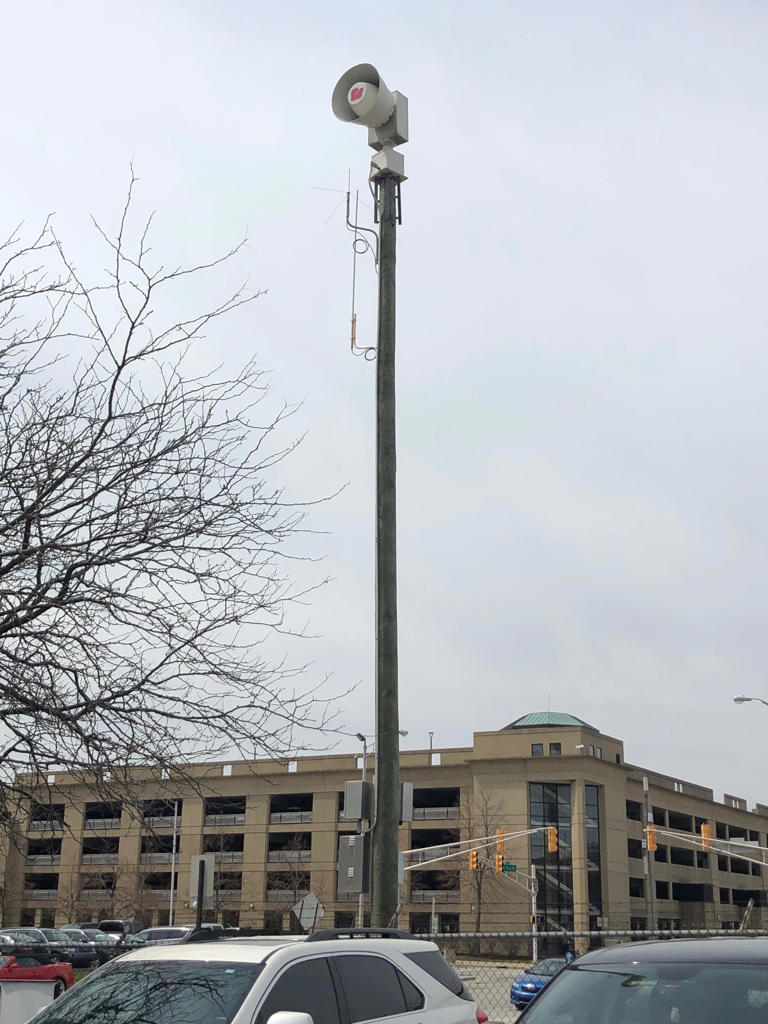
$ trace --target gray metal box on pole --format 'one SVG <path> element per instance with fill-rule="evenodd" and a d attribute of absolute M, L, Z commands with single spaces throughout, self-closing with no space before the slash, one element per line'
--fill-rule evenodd
<path fill-rule="evenodd" d="M 355 780 L 344 782 L 344 817 L 349 820 L 371 820 L 373 816 L 373 785 L 370 781 Z"/>
<path fill-rule="evenodd" d="M 370 861 L 370 841 L 368 835 L 352 834 L 339 837 L 337 892 L 339 896 L 366 893 L 370 891 L 369 865 Z"/>

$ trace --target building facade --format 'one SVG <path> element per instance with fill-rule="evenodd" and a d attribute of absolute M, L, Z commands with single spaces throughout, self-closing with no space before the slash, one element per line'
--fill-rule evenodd
<path fill-rule="evenodd" d="M 765 867 L 718 850 L 700 850 L 692 841 L 708 823 L 713 839 L 749 844 L 743 850 L 755 861 L 768 843 L 768 808 L 728 796 L 718 802 L 710 789 L 626 763 L 622 742 L 569 715 L 546 712 L 524 716 L 501 730 L 474 733 L 472 747 L 402 752 L 401 777 L 414 785 L 414 820 L 401 827 L 400 846 L 408 866 L 401 889 L 400 926 L 426 932 L 434 912 L 440 931 L 524 931 L 530 928 L 532 905 L 526 879 L 535 876 L 538 882 L 537 912 L 539 928 L 588 930 L 642 928 L 649 924 L 651 889 L 645 869 L 643 776 L 649 780 L 649 806 L 659 833 L 653 861 L 655 911 L 660 927 L 734 928 L 753 899 L 752 927 L 767 926 Z M 311 891 L 324 909 L 323 925 L 347 926 L 356 922 L 357 899 L 337 894 L 336 862 L 339 836 L 357 828 L 344 814 L 344 782 L 360 777 L 361 756 L 334 754 L 293 760 L 201 764 L 188 769 L 189 781 L 177 784 L 145 770 L 130 775 L 131 800 L 95 799 L 64 773 L 50 778 L 43 797 L 16 826 L 5 862 L 3 924 L 47 925 L 112 917 L 138 917 L 148 924 L 194 921 L 189 867 L 195 854 L 212 853 L 216 862 L 214 900 L 205 917 L 230 924 L 285 932 L 296 926 L 289 909 Z M 477 870 L 471 870 L 468 853 L 424 867 L 421 862 L 440 856 L 443 844 L 495 835 L 498 829 L 515 836 L 504 841 L 505 872 L 495 871 L 496 844 L 479 849 Z M 557 828 L 557 851 L 549 850 L 546 829 Z"/>

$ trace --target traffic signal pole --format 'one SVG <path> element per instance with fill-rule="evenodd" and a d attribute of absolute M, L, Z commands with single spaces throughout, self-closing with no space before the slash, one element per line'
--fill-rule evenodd
<path fill-rule="evenodd" d="M 649 919 L 648 924 L 651 931 L 656 931 L 657 924 L 656 911 L 656 897 L 654 875 L 654 854 L 649 845 L 647 830 L 644 839 L 646 854 L 646 872 L 648 887 L 647 899 Z M 649 799 L 649 785 L 647 777 L 643 777 L 644 803 L 646 826 L 654 824 L 652 810 Z"/>

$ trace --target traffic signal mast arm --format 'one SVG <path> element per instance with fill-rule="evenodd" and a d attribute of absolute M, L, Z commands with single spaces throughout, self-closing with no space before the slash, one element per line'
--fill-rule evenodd
<path fill-rule="evenodd" d="M 548 827 L 539 827 L 531 829 L 489 836 L 447 843 L 436 844 L 432 846 L 408 850 L 401 853 L 402 857 L 415 854 L 420 854 L 430 851 L 455 847 L 459 847 L 455 852 L 426 861 L 419 861 L 404 866 L 404 871 L 422 867 L 464 855 L 472 850 L 481 850 L 496 846 L 503 841 L 527 836 L 542 832 L 548 832 Z"/>
<path fill-rule="evenodd" d="M 711 851 L 717 853 L 734 857 L 764 866 L 768 863 L 768 858 L 759 859 L 747 855 L 743 852 L 744 846 L 737 841 L 719 839 L 708 836 L 695 836 L 688 833 L 661 829 L 652 825 L 653 831 L 657 838 L 661 837 L 674 838 L 706 852 Z M 768 854 L 768 847 L 750 844 L 747 848 L 752 854 L 760 851 L 764 854 Z M 647 838 L 649 830 L 648 826 L 642 830 Z"/>

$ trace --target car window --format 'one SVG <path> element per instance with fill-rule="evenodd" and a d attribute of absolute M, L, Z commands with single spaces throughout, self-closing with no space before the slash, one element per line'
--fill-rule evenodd
<path fill-rule="evenodd" d="M 334 963 L 339 972 L 352 1024 L 373 1019 L 406 1013 L 409 1009 L 398 972 L 392 963 L 380 957 L 362 954 L 334 956 Z"/>
<path fill-rule="evenodd" d="M 634 964 L 575 965 L 560 973 L 537 997 L 525 1015 L 526 1024 L 655 1024 L 672 1021 L 681 1024 L 763 1024 L 768 1004 L 768 965 L 753 966 L 725 964 Z"/>
<path fill-rule="evenodd" d="M 466 1000 L 473 1001 L 473 997 L 462 981 L 453 969 L 445 960 L 439 950 L 426 950 L 428 951 L 406 954 L 407 958 L 424 970 L 433 978 L 454 994 Z"/>
<path fill-rule="evenodd" d="M 28 968 L 28 967 L 37 968 L 41 966 L 41 960 L 35 957 L 27 955 L 20 954 L 15 956 L 15 962 L 19 967 Z"/>
<path fill-rule="evenodd" d="M 35 1024 L 154 1024 L 230 1024 L 263 968 L 263 964 L 219 961 L 131 961 L 117 960 L 88 976 L 34 1018 Z"/>
<path fill-rule="evenodd" d="M 565 959 L 549 958 L 534 963 L 528 970 L 530 973 L 542 976 L 552 976 L 562 969 L 565 964 Z"/>
<path fill-rule="evenodd" d="M 259 1010 L 256 1024 L 265 1024 L 273 1013 L 281 1011 L 309 1012 L 316 1024 L 340 1024 L 339 1012 L 336 994 L 326 958 L 315 958 L 310 960 L 301 961 L 287 968 L 277 979 Z"/>

